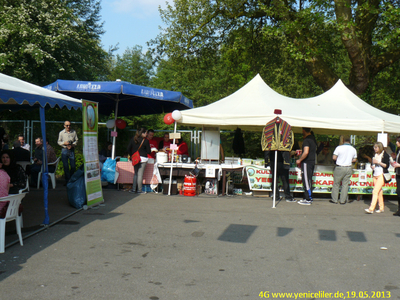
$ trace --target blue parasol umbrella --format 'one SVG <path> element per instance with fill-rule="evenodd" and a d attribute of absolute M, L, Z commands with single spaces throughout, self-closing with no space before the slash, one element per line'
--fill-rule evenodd
<path fill-rule="evenodd" d="M 157 114 L 193 108 L 193 101 L 187 98 L 180 92 L 171 91 L 141 86 L 118 80 L 113 82 L 111 81 L 84 81 L 58 80 L 44 87 L 78 99 L 95 101 L 99 103 L 99 113 L 108 115 L 115 111 L 115 120 L 119 116 L 127 116 L 140 115 Z M 115 137 L 113 137 L 113 145 L 112 156 L 114 159 L 115 147 Z M 114 131 L 117 129 L 114 126 Z"/>
<path fill-rule="evenodd" d="M 121 81 L 108 82 L 106 81 L 84 81 L 58 80 L 44 87 L 44 88 L 59 92 L 66 95 L 79 99 L 95 101 L 99 103 L 99 113 L 108 115 L 113 111 L 120 116 L 142 115 L 155 114 L 193 108 L 193 101 L 183 96 L 181 92 L 170 91 L 135 85 L 127 82 Z"/>

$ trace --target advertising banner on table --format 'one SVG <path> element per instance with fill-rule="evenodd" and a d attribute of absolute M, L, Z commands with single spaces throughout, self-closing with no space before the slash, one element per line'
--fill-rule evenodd
<path fill-rule="evenodd" d="M 98 103 L 84 100 L 82 101 L 83 111 L 83 144 L 84 162 L 85 178 L 87 201 L 87 206 L 92 206 L 98 203 L 103 203 L 104 201 L 102 192 L 100 168 L 98 150 Z"/>
<path fill-rule="evenodd" d="M 272 176 L 269 168 L 265 168 L 251 165 L 246 167 L 246 171 L 250 190 L 261 191 L 271 191 L 272 180 Z M 373 186 L 373 180 L 372 171 L 358 170 L 354 170 L 351 179 L 349 190 L 349 194 L 372 194 Z M 333 166 L 321 166 L 320 170 L 318 165 L 315 172 L 314 170 L 313 183 L 313 193 L 331 193 L 334 181 L 333 178 Z M 296 168 L 290 168 L 289 173 L 289 178 L 290 190 L 294 192 L 302 192 L 303 190 L 300 168 L 294 167 Z M 395 180 L 395 174 L 391 172 L 392 176 L 392 181 L 383 186 L 383 193 L 386 195 L 396 195 L 396 190 L 397 184 Z"/>

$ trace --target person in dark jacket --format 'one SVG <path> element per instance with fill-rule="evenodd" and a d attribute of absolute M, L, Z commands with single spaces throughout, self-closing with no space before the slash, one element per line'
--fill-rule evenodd
<path fill-rule="evenodd" d="M 18 140 L 13 143 L 13 145 L 14 149 L 13 149 L 16 162 L 21 161 L 26 161 L 30 162 L 31 158 L 30 152 L 28 150 L 21 148 L 20 140 L 19 142 Z"/>
<path fill-rule="evenodd" d="M 130 156 L 138 150 L 141 160 L 139 163 L 134 166 L 134 171 L 133 184 L 132 189 L 128 192 L 135 193 L 146 193 L 142 192 L 143 176 L 146 165 L 148 160 L 148 156 L 151 152 L 149 141 L 146 139 L 147 135 L 147 129 L 141 128 L 131 140 L 127 148 L 127 151 Z"/>
<path fill-rule="evenodd" d="M 0 167 L 6 171 L 10 178 L 10 185 L 9 194 L 18 194 L 20 190 L 25 188 L 27 183 L 27 179 L 26 174 L 22 166 L 16 163 L 12 150 L 2 150 L 0 157 L 1 158 Z"/>
<path fill-rule="evenodd" d="M 276 183 L 278 183 L 279 178 L 281 179 L 285 197 L 286 202 L 297 202 L 292 196 L 290 192 L 289 178 L 290 160 L 290 151 L 264 151 L 266 165 L 270 166 L 271 173 L 272 177 L 272 182 L 271 186 L 272 192 L 276 191 L 276 199 L 281 200 L 279 191 L 279 187 L 274 186 L 275 168 L 275 155 L 277 155 L 277 179 Z"/>

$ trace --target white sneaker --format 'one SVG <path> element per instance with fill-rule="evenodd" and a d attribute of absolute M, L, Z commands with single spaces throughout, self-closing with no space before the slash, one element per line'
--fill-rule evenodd
<path fill-rule="evenodd" d="M 311 205 L 312 203 L 313 202 L 305 199 L 301 200 L 300 201 L 299 199 L 298 204 L 303 205 Z"/>

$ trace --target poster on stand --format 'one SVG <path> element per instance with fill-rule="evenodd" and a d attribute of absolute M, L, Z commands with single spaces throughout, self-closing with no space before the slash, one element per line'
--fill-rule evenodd
<path fill-rule="evenodd" d="M 246 167 L 246 171 L 250 190 L 261 191 L 271 191 L 272 179 L 272 175 L 269 168 L 265 168 L 252 165 Z M 349 189 L 349 194 L 372 194 L 373 186 L 373 177 L 371 171 L 359 170 L 353 170 L 353 173 L 351 177 Z M 313 193 L 331 193 L 334 181 L 333 178 L 333 167 L 318 166 L 315 171 L 312 179 L 313 183 Z M 293 192 L 303 192 L 303 188 L 300 169 L 296 167 L 289 169 L 289 180 L 290 190 Z M 397 184 L 395 180 L 395 174 L 391 172 L 392 176 L 392 181 L 384 185 L 382 189 L 384 195 L 396 195 Z"/>
<path fill-rule="evenodd" d="M 101 184 L 101 177 L 98 150 L 98 103 L 84 100 L 82 100 L 83 112 L 83 146 L 85 179 L 87 202 L 88 207 L 104 202 Z"/>

